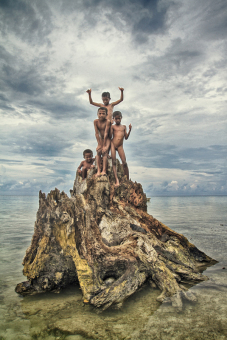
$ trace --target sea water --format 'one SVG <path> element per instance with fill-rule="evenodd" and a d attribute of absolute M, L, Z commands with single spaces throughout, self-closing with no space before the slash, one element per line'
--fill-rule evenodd
<path fill-rule="evenodd" d="M 25 297 L 21 297 L 14 292 L 16 284 L 27 279 L 23 275 L 21 262 L 32 237 L 38 204 L 38 197 L 32 196 L 0 196 L 0 306 L 0 340 L 40 339 L 61 339 L 72 340 L 95 339 L 151 339 L 164 340 L 227 339 L 227 196 L 210 197 L 152 197 L 148 205 L 148 212 L 160 221 L 176 231 L 183 234 L 201 250 L 219 262 L 215 265 L 208 268 L 204 273 L 209 279 L 190 288 L 197 296 L 197 303 L 184 302 L 183 312 L 177 312 L 171 305 L 157 303 L 156 298 L 161 292 L 157 289 L 151 289 L 149 285 L 145 285 L 128 299 L 120 310 L 113 308 L 100 313 L 97 309 L 83 304 L 80 288 L 76 286 L 70 286 L 58 294 L 48 293 Z"/>

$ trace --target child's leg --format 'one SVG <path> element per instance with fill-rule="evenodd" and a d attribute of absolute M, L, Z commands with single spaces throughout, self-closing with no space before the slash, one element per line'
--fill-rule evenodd
<path fill-rule="evenodd" d="M 103 144 L 103 139 L 101 142 L 101 145 L 98 145 L 97 149 L 96 147 L 97 154 L 96 158 L 97 164 L 97 172 L 96 177 L 99 176 L 100 176 L 101 172 L 101 159 Z"/>
<path fill-rule="evenodd" d="M 109 152 L 111 155 L 111 142 L 110 145 L 109 146 L 107 158 L 110 159 L 112 158 L 110 154 L 109 156 Z M 111 141 L 112 137 L 110 132 L 111 130 L 110 128 L 109 132 L 109 136 L 108 134 L 109 138 L 108 136 L 109 140 Z M 111 122 L 112 117 L 110 120 Z"/>
<path fill-rule="evenodd" d="M 101 173 L 101 175 L 106 175 L 107 173 L 107 166 L 108 162 L 107 157 L 107 153 L 105 153 L 105 155 L 104 153 L 102 157 L 103 163 L 103 169 Z"/>
<path fill-rule="evenodd" d="M 109 154 L 111 151 L 111 144 L 108 150 L 108 152 L 107 159 L 111 159 L 112 158 L 110 153 L 110 156 Z"/>
<path fill-rule="evenodd" d="M 114 174 L 116 183 L 115 182 L 115 186 L 119 186 L 120 185 L 119 180 L 117 176 L 116 163 L 116 151 L 114 146 L 112 142 L 111 143 L 111 149 L 112 165 Z"/>
<path fill-rule="evenodd" d="M 87 176 L 87 171 L 86 167 L 83 167 L 82 170 L 82 179 L 84 180 Z"/>
<path fill-rule="evenodd" d="M 110 146 L 110 139 L 107 139 L 106 144 L 106 145 L 103 149 L 102 155 L 103 157 L 103 169 L 101 173 L 101 175 L 105 175 L 107 174 L 107 170 L 108 160 L 107 158 Z"/>
<path fill-rule="evenodd" d="M 97 163 L 97 174 L 94 176 L 97 176 L 95 177 L 100 176 L 101 172 L 101 152 L 97 152 L 97 157 L 96 155 L 97 159 L 96 157 Z"/>
<path fill-rule="evenodd" d="M 128 177 L 126 178 L 129 179 L 129 170 L 127 165 L 126 158 L 123 148 L 123 145 L 119 147 L 118 150 L 119 155 L 122 161 L 123 166 L 124 170 L 124 174 Z"/>

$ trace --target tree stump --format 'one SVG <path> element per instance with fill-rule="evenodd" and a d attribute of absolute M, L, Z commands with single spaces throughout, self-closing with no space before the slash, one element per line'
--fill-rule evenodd
<path fill-rule="evenodd" d="M 82 181 L 81 177 L 77 174 L 71 194 L 71 198 L 56 188 L 46 196 L 40 190 L 39 197 L 39 207 L 32 240 L 23 260 L 23 274 L 27 277 L 28 281 L 20 283 L 16 286 L 16 292 L 22 295 L 58 290 L 78 281 L 82 291 L 84 302 L 105 309 L 114 304 L 120 306 L 125 299 L 136 291 L 146 280 L 150 281 L 151 287 L 158 287 L 161 291 L 158 301 L 171 301 L 173 305 L 180 309 L 182 308 L 182 298 L 195 301 L 195 296 L 180 283 L 187 281 L 193 283 L 209 279 L 200 273 L 204 268 L 217 262 L 189 242 L 184 236 L 175 232 L 157 220 L 147 213 L 147 200 L 141 185 L 125 178 L 121 164 L 117 163 L 118 175 L 121 183 L 119 187 L 114 187 L 114 177 L 111 165 L 109 160 L 108 171 L 108 176 L 95 177 L 95 169 L 91 169 L 86 180 Z"/>

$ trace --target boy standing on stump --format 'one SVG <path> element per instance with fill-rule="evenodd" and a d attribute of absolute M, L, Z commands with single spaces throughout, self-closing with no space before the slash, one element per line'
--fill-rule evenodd
<path fill-rule="evenodd" d="M 113 114 L 113 118 L 115 122 L 115 124 L 111 126 L 111 136 L 114 136 L 113 137 L 111 141 L 111 153 L 113 170 L 115 178 L 115 182 L 116 180 L 115 186 L 119 186 L 119 180 L 117 176 L 116 163 L 116 152 L 117 150 L 122 162 L 124 170 L 124 174 L 128 177 L 126 178 L 129 179 L 129 173 L 128 166 L 127 166 L 125 153 L 123 149 L 123 144 L 124 138 L 127 140 L 130 134 L 132 127 L 130 123 L 129 127 L 129 131 L 127 134 L 126 126 L 121 124 L 122 115 L 120 111 L 115 111 Z"/>
<path fill-rule="evenodd" d="M 97 155 L 97 166 L 98 170 L 96 176 L 105 175 L 106 175 L 107 167 L 107 159 L 108 153 L 110 146 L 110 139 L 109 134 L 110 122 L 107 118 L 107 108 L 105 107 L 100 107 L 98 110 L 98 119 L 95 119 L 94 122 L 95 134 L 98 144 L 97 149 L 96 147 Z M 103 164 L 103 168 L 101 173 L 101 155 L 102 156 Z"/>

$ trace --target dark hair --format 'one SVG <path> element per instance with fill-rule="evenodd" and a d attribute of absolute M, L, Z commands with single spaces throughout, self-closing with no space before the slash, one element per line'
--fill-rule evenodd
<path fill-rule="evenodd" d="M 108 92 L 103 92 L 102 95 L 102 97 L 106 97 L 110 99 L 110 93 Z"/>
<path fill-rule="evenodd" d="M 115 111 L 113 114 L 113 118 L 117 117 L 115 116 L 120 116 L 122 119 L 122 113 L 119 111 Z"/>
<path fill-rule="evenodd" d="M 92 150 L 88 149 L 85 149 L 83 152 L 83 156 L 84 158 L 86 153 L 90 153 L 92 156 L 93 158 L 93 154 Z"/>
<path fill-rule="evenodd" d="M 107 116 L 108 111 L 106 107 L 99 107 L 97 112 L 98 114 L 99 110 L 105 110 Z"/>

